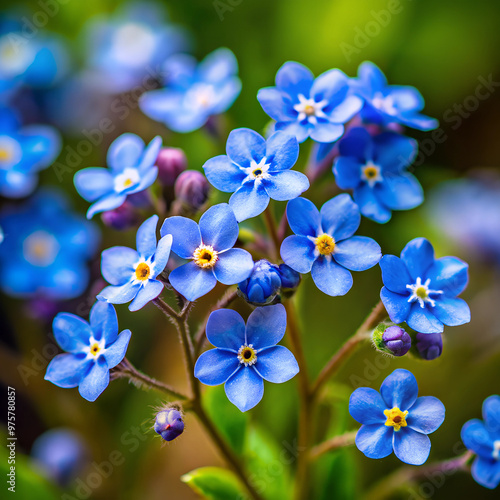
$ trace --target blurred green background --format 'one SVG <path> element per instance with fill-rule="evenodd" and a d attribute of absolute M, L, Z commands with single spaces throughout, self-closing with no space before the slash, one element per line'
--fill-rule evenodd
<path fill-rule="evenodd" d="M 437 142 L 431 133 L 410 133 L 426 148 L 426 161 L 414 171 L 427 191 L 445 179 L 463 176 L 479 167 L 499 170 L 500 88 L 496 89 L 471 112 L 462 107 L 483 79 L 500 82 L 500 3 L 492 1 L 428 0 L 317 0 L 309 3 L 302 0 L 193 0 L 165 2 L 173 22 L 185 26 L 193 35 L 194 53 L 199 59 L 220 46 L 230 47 L 239 61 L 243 91 L 227 115 L 227 131 L 238 126 L 262 130 L 268 119 L 255 98 L 258 89 L 273 84 L 276 71 L 286 60 L 296 60 L 308 66 L 316 75 L 335 66 L 353 77 L 360 62 L 372 59 L 386 74 L 390 83 L 415 85 L 426 98 L 426 113 L 439 119 L 444 133 Z M 18 449 L 28 453 L 34 439 L 46 429 L 65 425 L 79 431 L 89 443 L 93 461 L 103 462 L 117 449 L 126 459 L 88 498 L 96 499 L 153 500 L 197 498 L 178 478 L 198 466 L 223 463 L 195 420 L 188 415 L 184 436 L 163 447 L 152 431 L 133 436 L 134 428 L 151 425 L 155 406 L 162 402 L 159 394 L 139 391 L 122 380 L 112 383 L 95 404 L 83 400 L 75 390 L 62 390 L 43 380 L 47 360 L 37 357 L 50 340 L 50 324 L 31 319 L 22 303 L 2 296 L 0 314 L 4 317 L 0 355 L 0 373 L 3 384 L 16 387 L 18 398 Z M 394 368 L 404 367 L 416 374 L 421 394 L 439 397 L 448 409 L 445 423 L 432 437 L 431 461 L 447 458 L 461 452 L 460 428 L 467 419 L 479 417 L 483 399 L 500 391 L 500 328 L 496 313 L 500 297 L 498 271 L 468 255 L 464 249 L 445 238 L 425 204 L 414 211 L 395 213 L 390 223 L 383 226 L 364 219 L 359 233 L 372 236 L 381 244 L 383 252 L 397 254 L 410 239 L 422 235 L 432 240 L 438 256 L 454 254 L 470 262 L 470 284 L 463 297 L 472 305 L 472 323 L 445 330 L 444 356 L 433 362 L 383 358 L 366 345 L 341 370 L 332 391 L 339 428 L 355 429 L 358 425 L 348 416 L 346 399 L 358 382 L 376 388 Z M 353 289 L 346 297 L 332 298 L 322 295 L 306 277 L 298 296 L 303 337 L 312 374 L 316 374 L 329 357 L 354 330 L 377 301 L 381 282 L 379 267 L 356 275 Z M 173 328 L 151 304 L 134 314 L 118 306 L 120 326 L 134 332 L 127 356 L 143 371 L 180 388 L 186 387 L 179 346 Z M 84 160 L 80 167 L 104 164 L 107 147 L 122 132 L 135 132 L 147 140 L 160 133 L 166 145 L 185 148 L 190 168 L 199 169 L 210 156 L 223 153 L 222 146 L 212 143 L 203 130 L 185 135 L 173 134 L 135 110 L 125 121 L 116 121 L 116 130 Z M 360 491 L 401 465 L 394 456 L 380 461 L 369 460 L 355 449 L 346 454 L 350 472 L 331 464 L 329 485 L 316 493 L 315 498 L 362 498 Z M 278 450 L 294 445 L 296 380 L 283 385 L 266 384 L 263 402 L 249 414 L 252 420 L 260 421 L 277 443 Z M 46 27 L 68 37 L 75 55 L 81 50 L 79 33 L 86 20 L 95 14 L 113 11 L 121 2 L 106 0 L 67 0 Z M 468 475 L 447 476 L 444 486 L 424 489 L 422 498 L 498 498 L 498 494 L 480 487 Z M 83 214 L 87 207 L 74 190 L 70 173 L 60 182 L 53 169 L 43 172 L 41 185 L 63 186 Z M 327 200 L 333 188 L 334 177 L 329 171 L 308 194 L 318 205 Z M 135 231 L 124 233 L 105 230 L 101 247 L 133 244 Z M 199 302 L 193 317 L 194 327 L 222 290 L 218 289 Z M 96 294 L 69 303 L 65 309 L 86 316 Z M 261 472 L 267 485 L 281 482 L 280 467 Z M 352 491 L 338 489 L 336 477 L 351 477 Z M 32 369 L 26 385 L 20 376 L 19 366 Z M 309 144 L 303 145 L 298 167 L 304 167 Z M 99 257 L 92 263 L 94 277 L 99 277 Z M 37 1 L 26 4 L 34 13 L 41 8 Z M 66 144 L 75 145 L 80 138 L 68 137 Z M 278 215 L 284 210 L 284 202 L 276 206 Z M 219 411 L 230 411 L 224 403 Z M 399 13 L 384 14 L 390 8 Z"/>

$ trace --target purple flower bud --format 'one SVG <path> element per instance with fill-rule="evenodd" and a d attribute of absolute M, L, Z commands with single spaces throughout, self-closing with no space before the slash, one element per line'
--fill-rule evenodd
<path fill-rule="evenodd" d="M 255 263 L 250 276 L 244 281 L 238 284 L 238 288 L 246 300 L 253 304 L 262 305 L 268 304 L 272 302 L 280 288 L 281 282 L 279 270 L 277 266 L 264 259 Z"/>
<path fill-rule="evenodd" d="M 402 328 L 398 326 L 394 325 L 387 328 L 384 332 L 382 336 L 382 340 L 385 345 L 385 348 L 389 350 L 393 356 L 404 356 L 409 350 L 411 346 L 411 338 L 409 334 Z"/>
<path fill-rule="evenodd" d="M 119 207 L 113 210 L 101 213 L 101 219 L 105 225 L 116 230 L 126 230 L 138 224 L 139 220 L 137 213 L 132 205 L 126 201 Z"/>
<path fill-rule="evenodd" d="M 159 434 L 166 441 L 171 441 L 184 432 L 184 423 L 181 412 L 174 408 L 169 408 L 159 412 L 156 416 L 154 427 L 155 432 Z"/>
<path fill-rule="evenodd" d="M 158 178 L 162 185 L 167 186 L 173 186 L 176 180 L 182 172 L 186 170 L 187 166 L 187 159 L 183 150 L 179 148 L 162 148 L 159 153 L 156 162 L 158 169 Z"/>
<path fill-rule="evenodd" d="M 193 170 L 187 170 L 180 174 L 175 183 L 174 189 L 177 200 L 194 210 L 200 209 L 208 198 L 209 190 L 209 183 L 205 176 L 200 172 Z"/>
<path fill-rule="evenodd" d="M 289 289 L 295 289 L 300 282 L 301 277 L 300 274 L 287 265 L 285 264 L 279 264 L 279 272 L 281 280 L 281 284 L 282 288 Z"/>
<path fill-rule="evenodd" d="M 426 360 L 432 360 L 438 358 L 442 353 L 443 346 L 442 337 L 441 333 L 423 334 L 425 333 L 416 333 L 416 339 L 417 341 L 416 346 L 421 357 Z"/>

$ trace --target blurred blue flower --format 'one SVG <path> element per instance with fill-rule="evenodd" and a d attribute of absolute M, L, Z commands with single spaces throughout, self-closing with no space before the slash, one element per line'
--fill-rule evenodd
<path fill-rule="evenodd" d="M 204 165 L 205 174 L 212 185 L 221 191 L 234 193 L 229 200 L 229 204 L 233 210 L 238 221 L 242 221 L 260 214 L 267 208 L 270 198 L 280 201 L 285 201 L 295 198 L 309 188 L 309 182 L 306 176 L 302 173 L 290 170 L 296 162 L 299 154 L 299 146 L 295 137 L 281 132 L 274 133 L 267 141 L 257 133 L 247 128 L 241 128 L 232 131 L 229 135 L 226 147 L 227 155 L 221 155 L 208 160 Z"/>
<path fill-rule="evenodd" d="M 243 412 L 255 407 L 263 397 L 264 387 L 264 380 L 274 383 L 283 383 L 294 377 L 299 371 L 299 367 L 292 353 L 286 348 L 276 344 L 283 338 L 286 328 L 286 312 L 282 303 L 277 305 L 257 308 L 249 315 L 246 326 L 242 317 L 235 310 L 223 309 L 214 311 L 209 317 L 206 330 L 207 338 L 217 348 L 206 351 L 198 359 L 195 366 L 195 375 L 203 384 L 211 386 L 225 384 L 225 391 L 229 400 Z"/>
<path fill-rule="evenodd" d="M 86 263 L 96 252 L 99 241 L 99 232 L 95 226 L 72 212 L 65 197 L 59 192 L 47 190 L 40 192 L 18 208 L 10 210 L 4 209 L 0 215 L 0 223 L 4 232 L 4 241 L 0 247 L 0 285 L 4 292 L 12 296 L 27 297 L 38 294 L 49 300 L 69 299 L 79 296 L 86 289 L 89 279 L 89 270 Z"/>
<path fill-rule="evenodd" d="M 416 238 L 408 243 L 401 253 L 401 258 L 391 255 L 384 255 L 380 262 L 384 286 L 381 290 L 380 295 L 384 305 L 392 321 L 396 323 L 406 322 L 409 326 L 418 332 L 425 333 L 438 333 L 443 331 L 443 325 L 454 326 L 461 325 L 470 321 L 470 309 L 464 300 L 456 297 L 466 288 L 468 281 L 468 264 L 455 257 L 446 257 L 435 259 L 434 250 L 429 241 L 424 238 Z"/>
<path fill-rule="evenodd" d="M 259 90 L 257 98 L 266 113 L 277 122 L 275 128 L 296 136 L 299 144 L 310 137 L 315 141 L 322 143 L 330 143 L 341 137 L 344 132 L 344 124 L 360 111 L 363 104 L 363 100 L 350 92 L 349 79 L 343 72 L 337 69 L 329 70 L 315 79 L 310 70 L 301 64 L 294 62 L 286 62 L 278 71 L 276 77 L 276 86 L 263 88 Z"/>
<path fill-rule="evenodd" d="M 415 140 L 393 132 L 384 132 L 373 137 L 363 128 L 353 128 L 339 143 L 339 155 L 335 161 L 333 169 L 337 185 L 342 189 L 353 189 L 353 197 L 363 215 L 380 223 L 386 223 L 391 217 L 391 210 L 408 210 L 421 204 L 423 200 L 423 191 L 417 179 L 406 170 L 413 160 L 417 151 L 418 146 Z"/>
<path fill-rule="evenodd" d="M 303 198 L 297 198 L 288 203 L 286 211 L 290 227 L 295 234 L 286 238 L 281 245 L 281 256 L 286 264 L 299 273 L 311 273 L 314 282 L 321 291 L 332 296 L 344 295 L 351 289 L 353 282 L 351 271 L 361 271 L 369 269 L 378 263 L 381 257 L 381 247 L 371 238 L 360 236 L 353 236 L 359 225 L 361 220 L 359 209 L 348 194 L 341 194 L 326 202 L 319 211 L 311 201 Z"/>
<path fill-rule="evenodd" d="M 411 86 L 388 85 L 385 76 L 379 68 L 371 62 L 365 61 L 358 67 L 358 78 L 351 81 L 351 87 L 355 93 L 364 99 L 365 103 L 361 111 L 361 117 L 366 122 L 385 126 L 389 124 L 396 123 L 420 130 L 427 131 L 438 127 L 438 121 L 420 113 L 424 106 L 424 100 L 419 91 Z"/>
<path fill-rule="evenodd" d="M 110 146 L 107 155 L 107 162 L 109 169 L 98 167 L 85 168 L 77 172 L 74 177 L 74 184 L 79 194 L 87 201 L 94 202 L 87 211 L 87 218 L 91 218 L 97 213 L 114 209 L 122 205 L 128 195 L 140 192 L 152 185 L 158 175 L 158 169 L 155 165 L 162 143 L 161 137 L 157 136 L 146 146 L 141 138 L 131 132 L 120 135 Z"/>
<path fill-rule="evenodd" d="M 152 84 L 147 82 L 161 75 L 161 65 L 165 59 L 175 54 L 186 50 L 189 46 L 187 33 L 181 28 L 169 23 L 165 10 L 162 6 L 155 2 L 128 2 L 108 17 L 101 16 L 91 19 L 84 30 L 88 57 L 87 63 L 96 81 L 100 83 L 100 90 L 111 93 L 121 93 L 132 89 L 136 86 L 141 86 L 146 90 L 150 89 Z"/>
<path fill-rule="evenodd" d="M 145 114 L 155 120 L 163 123 L 173 131 L 183 133 L 193 131 L 203 126 L 211 116 L 225 112 L 233 103 L 240 93 L 241 83 L 237 75 L 238 67 L 235 56 L 229 49 L 221 48 L 206 56 L 204 60 L 198 64 L 193 57 L 184 54 L 173 56 L 166 61 L 163 67 L 163 72 L 166 76 L 165 88 L 147 92 L 140 98 L 140 107 Z"/>
<path fill-rule="evenodd" d="M 139 226 L 136 237 L 137 251 L 126 247 L 118 246 L 102 251 L 101 271 L 104 278 L 112 285 L 105 288 L 96 298 L 115 304 L 122 304 L 133 300 L 129 306 L 129 311 L 137 311 L 160 294 L 164 286 L 162 282 L 156 278 L 165 268 L 169 258 L 172 245 L 172 236 L 166 235 L 157 242 L 156 229 L 158 222 L 158 215 L 153 215 Z"/>
<path fill-rule="evenodd" d="M 380 459 L 389 456 L 393 451 L 400 460 L 411 465 L 422 465 L 427 459 L 430 453 L 431 443 L 427 435 L 437 430 L 444 421 L 445 413 L 444 405 L 435 397 L 418 397 L 418 387 L 416 379 L 411 372 L 403 369 L 397 369 L 385 379 L 381 386 L 380 393 L 371 388 L 365 387 L 358 388 L 352 393 L 349 403 L 349 412 L 356 421 L 363 424 L 357 433 L 355 442 L 358 449 L 369 458 Z"/>
<path fill-rule="evenodd" d="M 21 127 L 16 115 L 8 108 L 0 108 L 0 195 L 10 198 L 18 198 L 26 196 L 33 192 L 38 182 L 38 172 L 48 167 L 57 157 L 61 150 L 61 138 L 57 130 L 47 125 L 32 125 Z"/>
<path fill-rule="evenodd" d="M 278 266 L 270 263 L 268 260 L 262 259 L 255 263 L 250 275 L 246 280 L 238 284 L 239 290 L 248 301 L 254 304 L 261 305 L 265 305 L 271 303 L 281 287 L 281 276 Z"/>
<path fill-rule="evenodd" d="M 461 433 L 462 440 L 466 447 L 477 455 L 470 470 L 475 481 L 486 488 L 495 489 L 500 483 L 500 396 L 494 395 L 489 397 L 484 401 L 482 409 L 483 421 L 477 419 L 473 419 L 464 424 Z"/>
<path fill-rule="evenodd" d="M 49 364 L 44 378 L 56 385 L 63 388 L 73 388 L 78 386 L 81 396 L 89 401 L 95 401 L 109 384 L 109 370 L 119 364 L 124 359 L 131 335 L 130 330 L 124 330 L 118 336 L 118 323 L 115 308 L 110 304 L 98 301 L 93 306 L 90 313 L 89 323 L 74 314 L 66 313 L 59 313 L 53 320 L 53 334 L 60 347 L 68 353 L 56 355 Z"/>
<path fill-rule="evenodd" d="M 214 288 L 218 281 L 227 285 L 236 284 L 246 279 L 250 274 L 253 268 L 253 261 L 251 255 L 245 250 L 233 247 L 238 237 L 239 230 L 237 221 L 231 208 L 226 204 L 218 204 L 208 209 L 200 218 L 199 224 L 188 218 L 176 216 L 167 218 L 163 224 L 161 231 L 162 236 L 171 234 L 173 238 L 172 251 L 181 258 L 191 261 L 177 268 L 170 273 L 169 280 L 173 287 L 189 301 L 193 301 L 204 295 Z"/>

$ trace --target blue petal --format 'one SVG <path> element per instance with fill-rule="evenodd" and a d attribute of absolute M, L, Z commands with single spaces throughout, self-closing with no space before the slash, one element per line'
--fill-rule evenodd
<path fill-rule="evenodd" d="M 363 106 L 364 102 L 361 98 L 355 95 L 349 95 L 339 104 L 333 108 L 333 110 L 328 113 L 328 117 L 331 122 L 338 123 L 345 123 L 355 116 L 359 112 Z"/>
<path fill-rule="evenodd" d="M 240 187 L 231 197 L 229 201 L 229 205 L 234 212 L 237 221 L 241 222 L 241 221 L 260 215 L 267 207 L 269 203 L 269 196 L 262 184 L 258 184 L 254 182 L 247 182 Z"/>
<path fill-rule="evenodd" d="M 52 326 L 54 337 L 61 348 L 66 351 L 74 353 L 82 352 L 84 347 L 89 346 L 89 340 L 92 335 L 92 331 L 90 325 L 85 321 L 76 315 L 68 313 L 60 313 L 54 318 Z"/>
<path fill-rule="evenodd" d="M 298 142 L 301 143 L 305 141 L 309 137 L 310 133 L 314 126 L 314 125 L 307 123 L 295 121 L 291 121 L 277 122 L 275 125 L 275 130 L 284 132 L 284 133 L 295 136 Z"/>
<path fill-rule="evenodd" d="M 157 136 L 151 140 L 151 141 L 145 149 L 139 164 L 138 163 L 137 168 L 144 176 L 144 171 L 151 168 L 155 164 L 162 145 L 162 138 L 159 136 Z"/>
<path fill-rule="evenodd" d="M 278 71 L 276 77 L 276 86 L 281 90 L 287 93 L 291 98 L 295 97 L 299 94 L 309 97 L 310 92 L 314 77 L 310 70 L 303 65 L 298 63 L 289 61 L 289 62 L 284 63 Z"/>
<path fill-rule="evenodd" d="M 358 205 L 361 212 L 364 216 L 382 224 L 388 222 L 392 215 L 391 210 L 386 207 L 376 195 L 374 189 L 370 187 L 367 183 L 363 182 L 353 192 L 354 200 Z"/>
<path fill-rule="evenodd" d="M 267 159 L 266 163 L 271 163 L 271 171 L 286 170 L 291 169 L 298 159 L 299 151 L 299 145 L 295 136 L 287 134 L 281 131 L 276 131 L 267 141 L 265 155 Z"/>
<path fill-rule="evenodd" d="M 173 238 L 172 245 L 172 251 L 180 257 L 185 259 L 192 258 L 194 251 L 201 245 L 201 237 L 198 225 L 192 220 L 184 217 L 174 216 L 166 219 L 162 225 L 160 233 L 162 237 L 171 234 Z"/>
<path fill-rule="evenodd" d="M 235 192 L 241 185 L 246 174 L 225 155 L 220 155 L 208 160 L 203 166 L 205 174 L 209 182 L 217 189 L 224 192 Z"/>
<path fill-rule="evenodd" d="M 335 250 L 333 256 L 337 263 L 350 270 L 355 271 L 364 271 L 374 266 L 378 263 L 382 256 L 380 246 L 371 238 L 360 236 L 355 236 L 341 241 L 335 245 Z"/>
<path fill-rule="evenodd" d="M 437 398 L 430 396 L 416 398 L 416 402 L 409 409 L 409 413 L 406 419 L 409 428 L 425 434 L 429 434 L 436 431 L 440 427 L 444 420 L 445 416 L 445 408 L 442 402 Z"/>
<path fill-rule="evenodd" d="M 297 112 L 293 108 L 290 98 L 288 97 L 275 87 L 268 87 L 258 90 L 257 98 L 263 109 L 271 118 L 279 122 L 285 122 L 293 119 L 297 116 Z"/>
<path fill-rule="evenodd" d="M 59 354 L 51 360 L 47 368 L 47 371 L 44 378 L 56 385 L 63 388 L 72 388 L 78 386 L 88 371 L 92 363 L 91 360 L 86 361 L 84 357 L 71 354 Z"/>
<path fill-rule="evenodd" d="M 298 198 L 290 201 L 287 205 L 286 212 L 289 225 L 293 232 L 298 235 L 315 237 L 321 232 L 321 224 L 319 211 L 313 203 L 307 199 L 303 198 Z"/>
<path fill-rule="evenodd" d="M 286 329 L 286 312 L 282 303 L 270 306 L 256 308 L 248 317 L 246 329 L 246 340 L 248 344 L 252 344 L 256 350 L 276 345 L 284 336 Z"/>
<path fill-rule="evenodd" d="M 410 312 L 406 321 L 410 327 L 418 332 L 425 333 L 440 333 L 444 331 L 443 323 L 433 314 L 432 310 L 427 307 L 421 308 L 418 302 L 411 303 Z"/>
<path fill-rule="evenodd" d="M 165 268 L 168 262 L 172 245 L 173 240 L 172 235 L 168 234 L 160 239 L 152 262 L 151 269 L 151 278 L 156 278 Z"/>
<path fill-rule="evenodd" d="M 134 299 L 129 306 L 129 310 L 134 312 L 140 309 L 149 302 L 156 298 L 162 291 L 164 286 L 163 283 L 157 280 L 153 280 L 149 279 L 139 290 L 136 295 Z"/>
<path fill-rule="evenodd" d="M 126 303 L 132 300 L 137 294 L 141 286 L 139 283 L 135 284 L 129 282 L 121 286 L 109 286 L 103 289 L 97 296 L 98 300 L 103 300 L 113 304 L 121 304 Z"/>
<path fill-rule="evenodd" d="M 364 61 L 366 62 L 361 63 L 358 69 L 358 77 L 362 80 L 364 85 L 366 85 L 370 92 L 372 94 L 377 91 L 384 89 L 387 85 L 387 81 L 385 76 L 381 70 L 373 63 L 369 61 Z"/>
<path fill-rule="evenodd" d="M 388 456 L 393 452 L 392 441 L 393 428 L 388 426 L 377 424 L 371 425 L 362 425 L 356 435 L 355 442 L 357 447 L 366 457 L 374 459 L 380 459 Z"/>
<path fill-rule="evenodd" d="M 146 189 L 152 185 L 156 179 L 158 174 L 158 168 L 155 166 L 148 168 L 145 172 L 140 172 L 140 181 L 138 185 L 134 188 L 127 190 L 127 194 L 132 194 L 144 191 Z"/>
<path fill-rule="evenodd" d="M 323 73 L 316 78 L 312 86 L 310 94 L 318 102 L 324 100 L 330 101 L 333 100 L 336 104 L 343 101 L 348 91 L 348 80 L 345 74 L 341 71 L 337 69 L 332 69 Z M 305 97 L 309 97 L 306 94 Z"/>
<path fill-rule="evenodd" d="M 418 148 L 418 144 L 416 140 L 407 137 L 393 132 L 385 132 L 376 136 L 373 140 L 376 146 L 372 160 L 377 164 L 382 166 L 384 170 L 388 169 L 393 173 L 397 173 L 412 164 Z"/>
<path fill-rule="evenodd" d="M 386 405 L 379 392 L 371 388 L 365 387 L 360 387 L 351 394 L 349 402 L 349 413 L 354 419 L 360 423 L 368 425 L 375 424 L 384 424 L 386 420 L 384 413 L 383 413 L 386 408 Z"/>
<path fill-rule="evenodd" d="M 214 250 L 221 251 L 232 248 L 236 242 L 239 233 L 239 229 L 237 221 L 233 211 L 228 204 L 223 203 L 211 207 L 202 215 L 199 222 L 199 226 L 202 240 L 204 244 L 213 246 Z"/>
<path fill-rule="evenodd" d="M 405 411 L 413 405 L 417 399 L 418 393 L 418 384 L 413 374 L 407 370 L 403 369 L 396 369 L 384 380 L 381 386 L 381 394 L 388 408 L 398 407 L 401 411 Z"/>
<path fill-rule="evenodd" d="M 130 330 L 123 330 L 118 336 L 117 340 L 113 344 L 108 347 L 103 355 L 105 358 L 109 369 L 113 368 L 119 364 L 124 358 L 126 353 L 131 336 Z"/>
<path fill-rule="evenodd" d="M 105 390 L 109 383 L 109 369 L 105 359 L 102 355 L 93 365 L 91 370 L 79 385 L 79 391 L 82 397 L 87 400 L 92 402 L 96 400 L 101 393 Z"/>
<path fill-rule="evenodd" d="M 444 257 L 434 261 L 434 263 L 427 272 L 426 278 L 431 279 L 431 288 L 437 290 L 442 290 L 446 296 L 453 297 L 459 295 L 466 287 L 468 283 L 468 264 L 460 259 L 453 257 Z"/>
<path fill-rule="evenodd" d="M 243 367 L 230 377 L 225 384 L 225 391 L 229 401 L 239 408 L 243 413 L 257 405 L 263 397 L 264 387 L 263 379 L 258 374 L 252 367 Z"/>
<path fill-rule="evenodd" d="M 236 353 L 220 349 L 212 349 L 203 353 L 198 359 L 195 365 L 194 372 L 195 377 L 199 379 L 204 385 L 214 386 L 222 384 L 226 382 L 236 370 L 242 366 L 239 361 Z"/>
<path fill-rule="evenodd" d="M 381 290 L 380 296 L 390 318 L 395 323 L 400 323 L 405 322 L 410 312 L 411 305 L 408 301 L 408 297 L 397 293 L 392 292 L 384 286 Z"/>
<path fill-rule="evenodd" d="M 391 291 L 399 294 L 408 295 L 408 290 L 406 285 L 411 284 L 412 280 L 404 263 L 400 258 L 393 255 L 384 255 L 380 261 L 380 265 L 382 273 L 382 279 L 385 286 Z"/>
<path fill-rule="evenodd" d="M 419 276 L 422 280 L 431 266 L 434 264 L 434 249 L 428 240 L 424 238 L 415 238 L 407 244 L 401 253 L 401 257 L 406 265 L 414 283 Z"/>
<path fill-rule="evenodd" d="M 463 299 L 457 298 L 450 298 L 443 296 L 438 296 L 435 302 L 435 306 L 432 308 L 432 312 L 436 317 L 440 321 L 444 324 L 450 326 L 458 326 L 470 322 L 471 316 L 469 307 Z"/>
<path fill-rule="evenodd" d="M 127 247 L 118 246 L 106 249 L 102 252 L 101 263 L 101 272 L 106 281 L 113 285 L 122 285 L 126 283 L 134 276 L 135 270 L 135 265 L 139 260 L 139 256 L 136 251 Z"/>
<path fill-rule="evenodd" d="M 0 195 L 9 198 L 21 198 L 30 195 L 35 189 L 38 182 L 38 176 L 35 174 L 28 174 L 12 169 L 8 170 L 0 169 Z"/>
<path fill-rule="evenodd" d="M 232 349 L 236 351 L 245 343 L 245 323 L 240 314 L 233 310 L 229 309 L 220 309 L 211 313 L 207 322 L 206 329 L 207 338 L 212 345 L 219 348 Z"/>
<path fill-rule="evenodd" d="M 410 113 L 401 113 L 399 120 L 401 124 L 414 128 L 418 130 L 427 131 L 437 128 L 439 124 L 438 120 L 419 113 L 408 112 Z"/>
<path fill-rule="evenodd" d="M 206 294 L 212 290 L 216 286 L 217 281 L 213 273 L 209 270 L 200 269 L 194 262 L 190 262 L 177 268 L 170 273 L 169 280 L 173 287 L 189 301 L 193 301 Z"/>
<path fill-rule="evenodd" d="M 412 465 L 422 465 L 427 459 L 430 453 L 431 443 L 429 438 L 427 435 L 413 430 L 408 427 L 404 427 L 399 431 L 394 433 L 394 451 L 397 457 L 403 462 Z"/>
<path fill-rule="evenodd" d="M 465 423 L 461 431 L 461 438 L 465 446 L 477 454 L 485 458 L 490 459 L 492 458 L 493 448 L 493 443 L 490 434 L 482 421 L 478 419 L 472 419 Z"/>
<path fill-rule="evenodd" d="M 87 219 L 91 219 L 96 213 L 112 210 L 122 205 L 126 199 L 126 194 L 120 194 L 112 193 L 100 199 L 90 206 L 87 212 Z"/>
<path fill-rule="evenodd" d="M 270 198 L 279 201 L 286 201 L 296 198 L 309 188 L 309 181 L 306 175 L 300 172 L 292 171 L 284 171 L 273 173 L 270 178 L 263 181 L 265 189 Z"/>
<path fill-rule="evenodd" d="M 357 187 L 361 182 L 361 165 L 357 159 L 349 156 L 339 156 L 335 160 L 333 171 L 337 185 L 342 189 L 352 189 Z"/>
<path fill-rule="evenodd" d="M 360 165 L 364 165 L 369 160 L 373 160 L 373 139 L 369 132 L 364 127 L 356 127 L 349 130 L 345 137 L 339 142 L 339 152 L 341 157 L 351 157 L 356 159 Z"/>
<path fill-rule="evenodd" d="M 310 272 L 313 264 L 316 259 L 314 252 L 315 252 L 315 244 L 305 236 L 297 236 L 293 235 L 286 238 L 283 242 L 280 249 L 280 253 L 283 260 L 286 264 L 296 271 L 304 274 Z"/>
<path fill-rule="evenodd" d="M 94 338 L 97 340 L 104 338 L 106 347 L 113 343 L 116 339 L 118 334 L 118 322 L 115 308 L 109 303 L 102 301 L 96 301 L 90 312 L 90 325 L 92 329 Z"/>
<path fill-rule="evenodd" d="M 157 215 L 153 215 L 141 224 L 137 231 L 136 240 L 137 251 L 142 258 L 149 259 L 155 252 L 157 244 L 156 229 L 159 219 Z"/>
<path fill-rule="evenodd" d="M 310 137 L 315 141 L 322 143 L 330 143 L 335 141 L 341 137 L 344 132 L 344 127 L 343 125 L 326 122 L 318 122 L 310 132 Z"/>
<path fill-rule="evenodd" d="M 227 139 L 226 150 L 227 154 L 231 161 L 240 167 L 245 168 L 250 167 L 252 159 L 258 164 L 265 155 L 266 151 L 266 141 L 259 133 L 247 128 L 241 128 L 231 131 Z"/>
<path fill-rule="evenodd" d="M 213 268 L 213 272 L 218 281 L 226 285 L 236 284 L 248 278 L 251 273 L 254 264 L 251 254 L 245 250 L 237 248 L 232 248 L 218 255 L 218 260 Z"/>
<path fill-rule="evenodd" d="M 394 210 L 406 210 L 414 208 L 421 204 L 424 198 L 422 187 L 414 176 L 410 174 L 392 175 L 388 172 L 384 176 L 384 181 L 377 186 L 377 193 L 387 207 Z"/>
<path fill-rule="evenodd" d="M 338 242 L 352 236 L 358 228 L 360 223 L 361 218 L 358 206 L 352 200 L 348 194 L 340 194 L 325 203 L 320 210 L 321 216 L 321 224 L 324 232 L 332 236 Z"/>
<path fill-rule="evenodd" d="M 215 83 L 223 81 L 238 73 L 238 65 L 237 60 L 232 51 L 226 48 L 219 48 L 208 54 L 198 66 L 198 71 L 201 78 L 205 81 Z"/>
<path fill-rule="evenodd" d="M 353 280 L 350 271 L 339 265 L 332 259 L 328 259 L 324 257 L 320 257 L 312 264 L 311 275 L 313 280 L 317 287 L 326 294 L 332 296 L 337 296 L 344 295 L 352 288 Z"/>
<path fill-rule="evenodd" d="M 475 481 L 484 487 L 491 489 L 495 489 L 500 483 L 500 461 L 494 460 L 488 460 L 478 456 L 472 464 L 471 472 Z"/>
<path fill-rule="evenodd" d="M 484 401 L 482 409 L 483 417 L 487 427 L 489 428 L 491 432 L 495 434 L 500 436 L 500 396 L 494 395 L 489 397 Z"/>
<path fill-rule="evenodd" d="M 120 172 L 126 168 L 137 166 L 145 147 L 144 141 L 137 135 L 130 133 L 123 134 L 113 141 L 108 150 L 107 157 L 107 165 L 116 172 Z"/>
<path fill-rule="evenodd" d="M 283 383 L 294 377 L 299 371 L 299 366 L 294 356 L 286 347 L 280 346 L 273 346 L 258 353 L 257 363 L 254 365 L 255 369 L 264 380 L 274 383 Z"/>
<path fill-rule="evenodd" d="M 100 198 L 109 193 L 113 192 L 114 186 L 114 181 L 113 177 L 108 169 L 96 167 L 92 167 L 83 169 L 77 172 L 74 177 L 74 184 L 77 191 L 86 201 L 92 202 Z"/>

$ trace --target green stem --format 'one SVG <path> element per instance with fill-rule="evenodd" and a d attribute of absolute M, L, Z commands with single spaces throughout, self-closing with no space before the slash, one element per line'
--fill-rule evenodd
<path fill-rule="evenodd" d="M 318 459 L 322 455 L 328 452 L 334 451 L 340 448 L 350 446 L 355 443 L 355 437 L 358 431 L 352 431 L 344 434 L 338 435 L 334 437 L 319 444 L 312 448 L 309 454 L 309 459 L 312 461 Z"/>

